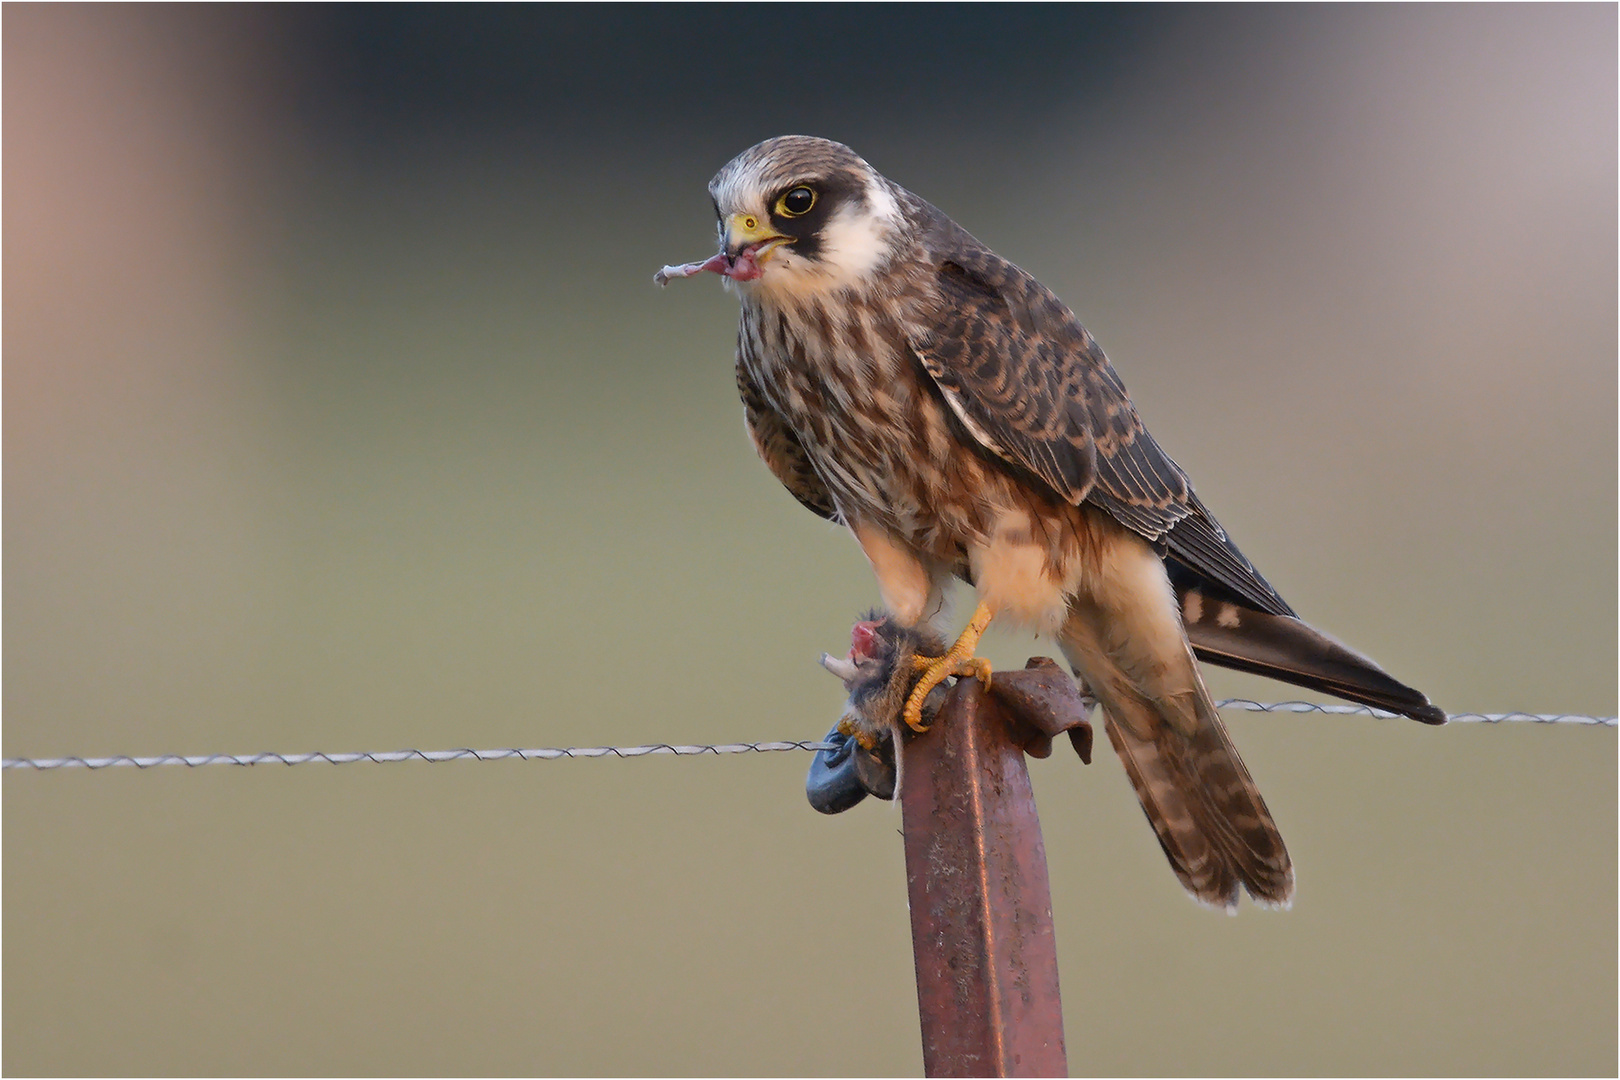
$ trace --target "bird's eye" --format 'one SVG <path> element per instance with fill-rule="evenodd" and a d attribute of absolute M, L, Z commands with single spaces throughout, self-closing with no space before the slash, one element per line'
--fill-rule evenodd
<path fill-rule="evenodd" d="M 802 216 L 814 206 L 817 194 L 808 186 L 799 186 L 790 190 L 779 198 L 776 209 L 779 214 L 788 217 Z"/>

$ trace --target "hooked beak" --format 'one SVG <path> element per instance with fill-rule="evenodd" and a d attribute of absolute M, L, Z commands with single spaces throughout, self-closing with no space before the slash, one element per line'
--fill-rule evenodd
<path fill-rule="evenodd" d="M 772 230 L 767 222 L 752 214 L 739 213 L 731 216 L 726 224 L 720 252 L 703 262 L 664 267 L 655 276 L 655 282 L 661 286 L 674 277 L 687 277 L 706 272 L 715 273 L 735 281 L 743 282 L 757 280 L 762 274 L 762 265 L 776 248 L 794 242 L 792 238 Z"/>
<path fill-rule="evenodd" d="M 772 230 L 767 221 L 749 213 L 732 214 L 726 225 L 722 254 L 730 261 L 725 276 L 738 281 L 756 280 L 762 273 L 762 265 L 776 248 L 793 242 L 792 238 Z"/>
<path fill-rule="evenodd" d="M 792 243 L 792 238 L 774 231 L 768 223 L 751 214 L 739 213 L 731 216 L 727 223 L 724 244 L 724 251 L 734 259 L 738 258 L 745 252 L 751 251 L 756 259 L 762 260 L 766 253 L 785 243 Z"/>

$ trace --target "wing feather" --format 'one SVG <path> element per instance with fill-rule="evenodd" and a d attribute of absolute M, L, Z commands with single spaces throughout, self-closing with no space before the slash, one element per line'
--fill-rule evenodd
<path fill-rule="evenodd" d="M 922 367 L 973 438 L 1015 470 L 1031 475 L 1069 503 L 1089 502 L 1261 610 L 1274 615 L 1293 615 L 1292 610 L 1247 560 L 1195 494 L 1186 475 L 1146 431 L 1115 370 L 1070 310 L 1034 278 L 989 250 L 931 206 L 920 205 L 928 226 L 921 240 L 935 272 L 931 288 L 908 329 L 909 342 Z"/>
<path fill-rule="evenodd" d="M 773 474 L 801 504 L 819 516 L 836 522 L 841 519 L 829 490 L 817 472 L 799 440 L 770 405 L 740 356 L 736 368 L 737 385 L 744 408 L 745 423 L 757 453 Z"/>

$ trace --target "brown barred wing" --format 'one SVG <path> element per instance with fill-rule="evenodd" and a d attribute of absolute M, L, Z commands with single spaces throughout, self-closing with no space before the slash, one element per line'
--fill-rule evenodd
<path fill-rule="evenodd" d="M 738 389 L 744 408 L 745 422 L 756 451 L 772 473 L 802 505 L 819 516 L 834 521 L 841 520 L 829 491 L 815 470 L 798 439 L 769 404 L 739 358 L 736 370 Z"/>
<path fill-rule="evenodd" d="M 1054 366 L 1049 360 L 1061 346 L 1047 338 L 1028 309 L 1017 304 L 1004 288 L 1006 280 L 971 251 L 965 250 L 937 260 L 934 295 L 907 334 L 911 348 L 961 424 L 974 439 L 1017 471 L 1030 474 L 1070 503 L 1080 503 L 1096 480 L 1096 455 L 1087 406 L 1096 391 L 1097 372 L 1083 365 Z"/>
<path fill-rule="evenodd" d="M 1123 385 L 1099 347 L 1068 308 L 1031 276 L 986 248 L 930 206 L 932 220 L 923 242 L 934 267 L 933 289 L 919 305 L 908 333 L 913 352 L 969 435 L 1018 473 L 1030 476 L 1070 503 L 1090 502 L 1264 612 L 1292 616 L 1292 610 L 1246 559 L 1194 493 L 1187 476 L 1146 431 Z"/>

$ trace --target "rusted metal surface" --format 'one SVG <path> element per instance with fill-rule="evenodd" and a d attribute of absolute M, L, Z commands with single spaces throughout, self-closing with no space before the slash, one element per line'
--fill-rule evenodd
<path fill-rule="evenodd" d="M 1066 733 L 1083 763 L 1091 764 L 1092 729 L 1087 717 L 1092 709 L 1070 676 L 1055 662 L 1046 656 L 1028 659 L 1025 670 L 995 672 L 989 694 L 1005 709 L 1013 725 L 1013 737 L 1030 757 L 1045 758 L 1050 755 L 1052 741 L 1059 734 Z"/>
<path fill-rule="evenodd" d="M 1030 672 L 996 673 L 992 686 L 1008 683 L 1006 692 L 987 694 L 975 679 L 964 679 L 953 689 L 929 732 L 902 740 L 899 783 L 926 1075 L 933 1077 L 990 1076 L 1063 1076 L 1067 1071 L 1050 896 L 1044 848 L 1022 747 L 1033 741 L 1049 752 L 1052 735 L 1084 726 L 1084 713 L 1066 675 L 1057 671 L 1075 700 L 1062 695 L 1055 680 L 1044 681 Z"/>

